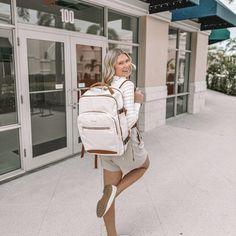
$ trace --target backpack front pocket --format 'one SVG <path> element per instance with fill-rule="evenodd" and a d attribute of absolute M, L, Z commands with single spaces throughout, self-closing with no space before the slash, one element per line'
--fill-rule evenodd
<path fill-rule="evenodd" d="M 108 114 L 103 112 L 88 112 L 80 115 L 78 119 L 78 123 L 79 131 L 80 135 L 86 151 L 90 153 L 105 154 L 116 154 L 118 151 L 118 131 L 115 119 Z"/>

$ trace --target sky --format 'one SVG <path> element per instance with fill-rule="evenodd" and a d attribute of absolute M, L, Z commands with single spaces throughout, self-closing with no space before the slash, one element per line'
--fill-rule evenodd
<path fill-rule="evenodd" d="M 236 0 L 233 0 L 233 2 L 229 4 L 228 2 L 230 1 L 227 0 L 218 0 L 218 1 L 223 3 L 227 6 L 234 12 L 236 13 Z"/>

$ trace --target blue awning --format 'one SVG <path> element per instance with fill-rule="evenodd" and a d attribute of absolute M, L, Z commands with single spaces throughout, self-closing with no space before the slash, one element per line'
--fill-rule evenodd
<path fill-rule="evenodd" d="M 194 6 L 199 4 L 199 0 L 151 0 L 147 1 L 144 2 L 150 2 L 149 8 L 149 12 L 150 14 L 160 12 L 166 11 L 170 11 L 176 9 L 188 7 Z"/>
<path fill-rule="evenodd" d="M 220 2 L 216 0 L 200 0 L 200 4 L 197 6 L 190 7 L 183 9 L 177 9 L 172 11 L 172 21 L 177 21 L 191 19 L 196 19 L 201 25 L 201 30 L 205 30 L 216 29 L 234 27 L 236 26 L 236 15 L 229 9 Z"/>
<path fill-rule="evenodd" d="M 209 37 L 209 44 L 211 44 L 223 41 L 229 39 L 230 39 L 230 31 L 227 29 L 215 29 L 214 31 L 213 29 Z"/>

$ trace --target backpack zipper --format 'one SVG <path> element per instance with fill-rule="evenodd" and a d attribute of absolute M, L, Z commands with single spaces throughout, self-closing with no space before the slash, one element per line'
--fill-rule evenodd
<path fill-rule="evenodd" d="M 83 129 L 96 130 L 108 130 L 111 128 L 109 127 L 92 127 L 82 126 Z"/>
<path fill-rule="evenodd" d="M 118 128 L 114 119 L 109 113 L 98 111 L 88 111 L 84 113 L 88 113 L 95 112 L 105 114 L 110 117 L 113 121 L 115 126 L 116 132 L 118 135 Z M 120 121 L 118 117 L 119 123 L 120 125 Z M 107 127 L 105 128 L 110 128 L 108 127 Z M 98 126 L 97 128 L 99 128 Z"/>
<path fill-rule="evenodd" d="M 103 94 L 105 95 L 83 95 L 80 99 L 84 97 L 90 97 L 101 96 L 110 97 L 114 99 L 116 103 L 117 110 L 118 120 L 120 128 L 120 132 L 121 132 L 122 139 L 124 139 L 122 132 L 122 130 L 120 124 L 120 118 L 118 112 L 118 103 L 115 98 L 111 95 L 107 94 L 108 95 Z M 119 90 L 121 89 L 113 88 L 114 89 L 118 91 L 122 96 L 123 98 L 123 95 L 121 91 Z M 118 129 L 116 125 L 115 124 L 117 133 L 118 135 Z M 105 113 L 103 112 L 102 112 L 100 113 Z M 111 118 L 114 120 L 112 117 Z M 106 114 L 108 114 L 107 112 Z"/>

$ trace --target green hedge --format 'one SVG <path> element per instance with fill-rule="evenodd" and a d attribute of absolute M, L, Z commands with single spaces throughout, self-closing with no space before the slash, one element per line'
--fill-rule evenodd
<path fill-rule="evenodd" d="M 222 59 L 208 65 L 207 76 L 206 78 L 207 82 L 207 88 L 217 91 L 222 92 L 229 95 L 236 96 L 236 64 L 233 63 L 226 60 Z"/>
<path fill-rule="evenodd" d="M 231 79 L 227 76 L 228 77 L 218 77 L 217 75 L 213 75 L 211 76 L 207 75 L 207 88 L 217 91 L 222 92 L 226 94 L 236 96 L 236 79 Z"/>

